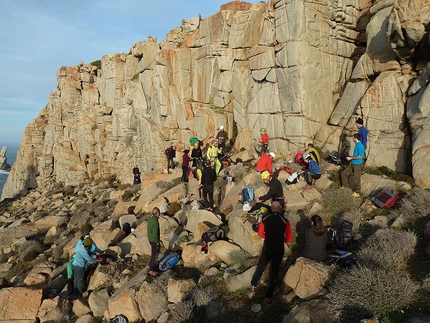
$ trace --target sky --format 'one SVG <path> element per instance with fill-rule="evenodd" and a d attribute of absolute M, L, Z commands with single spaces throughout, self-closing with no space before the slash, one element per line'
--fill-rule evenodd
<path fill-rule="evenodd" d="M 110 53 L 128 53 L 134 43 L 146 40 L 148 36 L 156 36 L 159 43 L 163 40 L 168 32 L 181 24 L 182 19 L 189 19 L 200 14 L 204 19 L 218 12 L 221 5 L 230 1 L 228 0 L 72 0 L 0 0 L 0 145 L 20 144 L 25 129 L 38 115 L 48 102 L 50 92 L 55 91 L 57 82 L 56 73 L 61 66 L 76 66 L 81 61 L 86 64 L 99 59 Z"/>

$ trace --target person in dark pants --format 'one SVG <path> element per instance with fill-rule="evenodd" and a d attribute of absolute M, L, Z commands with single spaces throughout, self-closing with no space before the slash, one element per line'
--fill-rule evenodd
<path fill-rule="evenodd" d="M 187 183 L 189 180 L 189 164 L 191 161 L 191 159 L 188 154 L 189 154 L 189 149 L 185 149 L 182 158 L 182 182 Z"/>
<path fill-rule="evenodd" d="M 285 202 L 284 198 L 283 189 L 281 182 L 270 174 L 269 171 L 266 171 L 262 172 L 261 177 L 265 184 L 270 186 L 268 193 L 256 199 L 256 202 L 259 203 L 265 202 L 267 200 L 272 199 L 272 201 L 278 201 L 281 205 L 283 207 L 285 206 Z"/>
<path fill-rule="evenodd" d="M 174 157 L 175 159 L 176 157 L 176 146 L 172 144 L 170 147 L 165 150 L 165 154 L 167 159 L 167 169 L 168 173 L 170 173 L 169 168 L 174 169 L 175 167 Z"/>
<path fill-rule="evenodd" d="M 151 256 L 149 264 L 149 270 L 148 274 L 154 277 L 158 274 L 155 270 L 155 263 L 157 259 L 160 249 L 160 234 L 159 221 L 160 211 L 158 207 L 154 207 L 152 211 L 152 215 L 148 220 L 147 232 L 148 238 L 151 248 Z"/>
<path fill-rule="evenodd" d="M 74 287 L 74 291 L 80 295 L 82 295 L 85 291 L 85 279 L 86 281 L 85 272 L 85 267 L 87 263 L 97 263 L 98 261 L 97 259 L 90 256 L 90 252 L 93 242 L 91 238 L 87 237 L 83 240 L 81 247 L 80 245 L 75 252 L 73 263 Z"/>
<path fill-rule="evenodd" d="M 284 253 L 284 243 L 288 243 L 292 241 L 292 232 L 290 224 L 283 216 L 283 212 L 281 204 L 277 201 L 271 203 L 271 213 L 263 217 L 258 229 L 258 234 L 261 238 L 265 239 L 260 258 L 256 269 L 251 281 L 251 291 L 255 293 L 259 281 L 263 273 L 269 262 L 271 262 L 271 268 L 269 278 L 269 284 L 266 293 L 266 301 L 270 303 L 275 291 L 276 283 L 278 277 L 279 269 Z"/>
<path fill-rule="evenodd" d="M 211 162 L 210 160 L 206 160 L 205 165 L 205 167 L 202 173 L 201 183 L 200 186 L 202 187 L 203 191 L 203 195 L 205 206 L 207 210 L 211 211 L 213 210 L 213 206 L 214 198 L 213 199 L 214 191 L 214 182 L 216 181 L 217 177 L 216 171 L 211 167 Z"/>
<path fill-rule="evenodd" d="M 353 174 L 354 181 L 355 185 L 355 192 L 351 195 L 354 197 L 360 197 L 361 183 L 361 174 L 362 168 L 361 170 L 363 159 L 364 159 L 365 151 L 364 147 L 360 140 L 360 134 L 357 133 L 353 135 L 353 140 L 355 144 L 354 153 L 353 151 L 353 156 L 346 157 L 347 161 L 351 161 L 351 164 L 342 171 L 341 176 L 341 187 L 347 186 L 349 174 Z"/>
<path fill-rule="evenodd" d="M 133 169 L 134 180 L 134 184 L 139 184 L 141 183 L 141 179 L 140 175 L 141 175 L 140 171 L 137 165 L 135 163 Z"/>
<path fill-rule="evenodd" d="M 311 223 L 312 227 L 307 229 L 305 232 L 305 247 L 303 252 L 303 256 L 309 259 L 317 261 L 324 261 L 326 258 L 327 233 L 324 228 L 323 219 L 318 215 L 313 215 L 311 218 Z"/>
<path fill-rule="evenodd" d="M 363 125 L 364 123 L 363 119 L 362 118 L 358 118 L 356 121 L 356 126 L 358 129 L 358 133 L 360 136 L 360 141 L 363 145 L 365 151 L 365 155 L 364 155 L 361 169 L 362 171 L 362 175 L 364 172 L 364 165 L 366 161 L 367 144 L 368 138 L 368 132 L 367 128 Z"/>

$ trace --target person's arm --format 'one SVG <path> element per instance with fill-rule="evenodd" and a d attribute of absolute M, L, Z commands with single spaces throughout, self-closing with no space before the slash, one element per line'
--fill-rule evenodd
<path fill-rule="evenodd" d="M 268 163 L 267 167 L 270 174 L 274 174 L 273 173 L 272 163 L 270 158 L 269 156 Z"/>
<path fill-rule="evenodd" d="M 103 253 L 103 249 L 102 251 L 101 249 L 97 247 L 95 243 L 93 243 L 91 247 L 91 251 L 98 253 L 101 253 L 99 254 Z"/>
<path fill-rule="evenodd" d="M 86 250 L 82 252 L 82 256 L 87 262 L 94 263 L 98 262 L 98 259 L 94 258 L 91 257 L 87 249 L 84 249 Z"/>
<path fill-rule="evenodd" d="M 292 231 L 291 226 L 289 222 L 290 221 L 287 221 L 284 234 L 285 238 L 284 236 L 284 243 L 288 243 L 292 242 Z"/>
<path fill-rule="evenodd" d="M 266 195 L 264 195 L 258 198 L 259 201 L 256 202 L 263 202 L 271 198 L 275 195 L 275 190 L 273 186 L 270 186 L 269 190 Z"/>
<path fill-rule="evenodd" d="M 265 239 L 266 237 L 265 233 L 264 222 L 261 222 L 259 225 L 258 232 L 258 234 L 261 238 Z"/>

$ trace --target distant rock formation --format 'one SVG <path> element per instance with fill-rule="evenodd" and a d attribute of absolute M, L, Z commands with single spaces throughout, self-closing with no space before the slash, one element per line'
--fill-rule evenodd
<path fill-rule="evenodd" d="M 430 3 L 404 0 L 376 1 L 337 0 L 333 1 L 269 0 L 253 4 L 237 1 L 223 5 L 218 13 L 202 20 L 200 16 L 187 20 L 167 34 L 167 38 L 160 43 L 153 37 L 132 45 L 129 54 L 108 54 L 98 62 L 62 68 L 57 72 L 58 88 L 51 93 L 48 104 L 27 128 L 16 161 L 4 188 L 2 199 L 41 185 L 52 185 L 58 182 L 74 185 L 90 178 L 101 178 L 114 175 L 122 181 L 133 183 L 132 166 L 136 163 L 142 171 L 166 168 L 164 149 L 175 142 L 179 151 L 185 149 L 194 130 L 206 145 L 222 124 L 237 147 L 254 151 L 252 138 L 258 137 L 260 128 L 265 127 L 270 137 L 270 150 L 289 158 L 288 154 L 312 141 L 325 152 L 344 150 L 352 154 L 351 134 L 357 131 L 354 120 L 362 116 L 369 131 L 367 166 L 386 166 L 396 171 L 412 174 L 419 186 L 430 186 L 430 172 L 424 170 L 430 161 L 429 110 L 425 92 L 430 79 L 428 31 Z"/>
<path fill-rule="evenodd" d="M 0 170 L 9 171 L 10 171 L 11 167 L 7 161 L 7 156 L 6 158 L 7 152 L 7 147 L 5 146 L 4 145 L 0 151 Z"/>

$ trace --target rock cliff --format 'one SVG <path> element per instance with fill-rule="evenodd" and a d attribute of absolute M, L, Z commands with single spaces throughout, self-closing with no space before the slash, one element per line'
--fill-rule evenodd
<path fill-rule="evenodd" d="M 369 131 L 367 166 L 386 166 L 399 172 L 412 173 L 419 186 L 428 187 L 430 173 L 424 170 L 430 161 L 429 110 L 427 87 L 430 77 L 428 35 L 430 2 L 425 1 L 383 0 L 327 0 L 313 1 L 291 0 L 269 0 L 252 4 L 240 1 L 223 4 L 219 12 L 203 20 L 199 16 L 183 21 L 182 25 L 170 31 L 161 43 L 151 37 L 132 46 L 129 54 L 109 54 L 94 63 L 62 68 L 57 72 L 58 86 L 51 94 L 47 105 L 25 131 L 23 141 L 3 192 L 2 198 L 10 197 L 34 187 L 61 182 L 66 185 L 114 175 L 123 182 L 132 182 L 132 167 L 136 162 L 142 171 L 165 168 L 164 150 L 171 143 L 176 143 L 179 151 L 185 148 L 194 130 L 206 143 L 223 124 L 231 138 L 235 138 L 235 148 L 254 149 L 252 138 L 259 136 L 259 129 L 264 126 L 271 137 L 270 150 L 286 155 L 312 141 L 326 152 L 350 149 L 349 135 L 356 131 L 355 119 L 362 116 Z"/>

